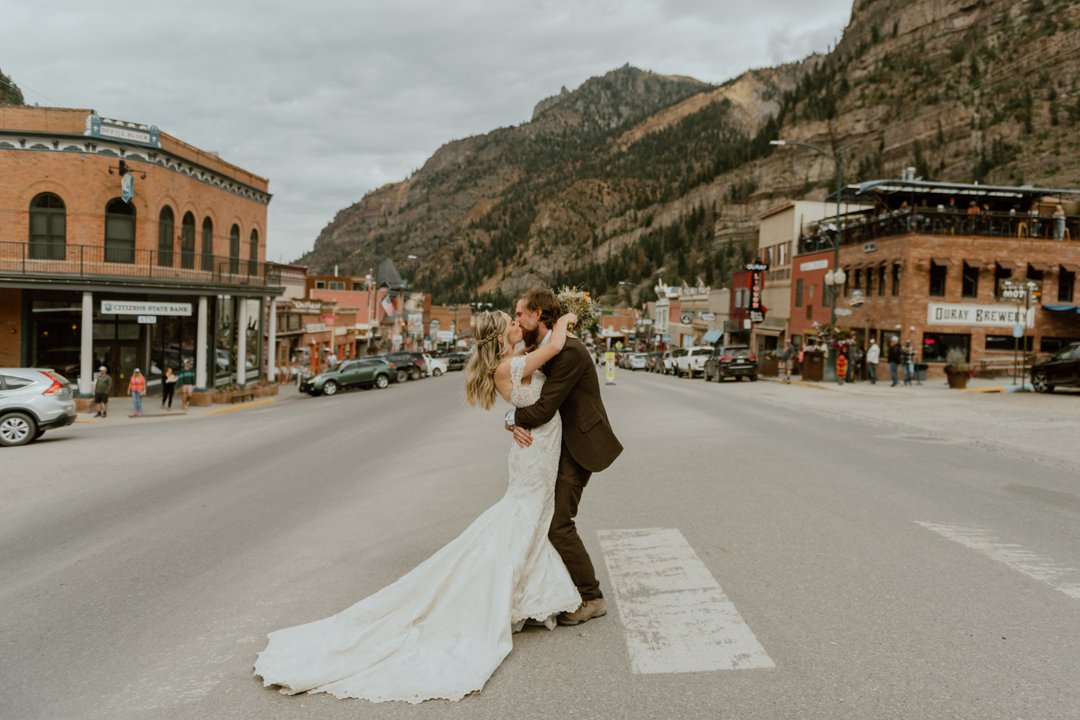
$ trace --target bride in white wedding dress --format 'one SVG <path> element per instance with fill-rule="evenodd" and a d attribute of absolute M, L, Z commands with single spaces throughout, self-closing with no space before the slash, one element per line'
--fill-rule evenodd
<path fill-rule="evenodd" d="M 255 674 L 285 694 L 326 692 L 340 698 L 361 698 L 376 702 L 395 700 L 415 703 L 438 698 L 456 700 L 481 689 L 512 648 L 512 634 L 531 618 L 553 629 L 557 613 L 577 610 L 582 600 L 562 561 L 548 539 L 561 443 L 561 424 L 558 414 L 547 424 L 532 430 L 533 443 L 524 449 L 512 442 L 509 457 L 509 486 L 502 499 L 486 511 L 460 535 L 420 565 L 389 586 L 331 617 L 270 633 L 269 642 L 255 663 Z M 573 313 L 561 317 L 545 346 L 525 355 L 514 355 L 512 349 L 521 339 L 521 328 L 504 312 L 485 313 L 477 323 L 477 348 L 466 369 L 466 398 L 488 410 L 498 394 L 518 408 L 537 401 L 545 377 L 537 370 L 563 348 L 569 323 L 577 322 Z"/>

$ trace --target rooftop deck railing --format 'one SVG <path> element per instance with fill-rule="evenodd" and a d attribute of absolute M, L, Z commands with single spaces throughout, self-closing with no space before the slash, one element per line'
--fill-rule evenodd
<path fill-rule="evenodd" d="M 1016 212 L 981 212 L 977 214 L 926 207 L 851 215 L 847 215 L 843 221 L 842 245 L 851 245 L 911 233 L 941 235 L 1010 238 L 1025 240 L 1051 240 L 1068 241 L 1080 239 L 1080 218 L 1074 216 L 1056 217 Z M 834 219 L 826 218 L 816 225 L 806 228 L 800 242 L 800 251 L 805 253 L 831 248 L 835 231 Z"/>
<path fill-rule="evenodd" d="M 262 262 L 190 252 L 174 252 L 162 253 L 156 250 L 141 250 L 128 247 L 72 245 L 55 243 L 0 242 L 0 276 L 7 275 L 45 277 L 73 277 L 103 279 L 130 279 L 153 280 L 183 284 L 209 284 L 264 287 L 280 285 L 280 269 Z"/>

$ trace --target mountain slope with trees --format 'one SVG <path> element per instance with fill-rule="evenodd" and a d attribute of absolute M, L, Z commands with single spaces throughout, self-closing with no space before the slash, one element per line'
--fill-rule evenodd
<path fill-rule="evenodd" d="M 386 257 L 419 256 L 416 266 L 402 270 L 440 302 L 480 299 L 506 300 L 530 284 L 584 284 L 597 294 L 614 293 L 620 282 L 637 290 L 618 299 L 639 303 L 658 276 L 670 283 L 702 281 L 720 286 L 753 249 L 758 215 L 784 199 L 822 199 L 836 181 L 831 160 L 789 147 L 779 151 L 768 143 L 779 136 L 842 149 L 849 182 L 897 176 L 910 165 L 926 180 L 1080 187 L 1080 169 L 1068 160 L 1077 156 L 1080 119 L 1080 6 L 1065 0 L 858 0 L 840 43 L 829 52 L 794 64 L 748 72 L 721 86 L 624 67 L 539 103 L 529 123 L 446 144 L 408 179 L 376 190 L 336 215 L 301 262 L 323 271 L 339 263 L 342 272 L 362 274 Z"/>

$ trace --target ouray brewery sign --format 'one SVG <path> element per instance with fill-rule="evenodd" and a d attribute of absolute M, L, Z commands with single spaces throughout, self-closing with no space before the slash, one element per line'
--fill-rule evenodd
<path fill-rule="evenodd" d="M 928 307 L 928 325 L 946 325 L 988 327 L 1009 327 L 1021 323 L 1028 327 L 1034 327 L 1034 308 L 1025 309 L 1016 305 L 986 305 L 964 304 L 930 303 Z"/>

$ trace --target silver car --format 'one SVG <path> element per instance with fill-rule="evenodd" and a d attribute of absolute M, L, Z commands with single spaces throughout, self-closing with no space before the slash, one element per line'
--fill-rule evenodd
<path fill-rule="evenodd" d="M 76 412 L 71 385 L 62 375 L 48 369 L 0 368 L 0 446 L 16 446 L 26 444 L 40 437 L 45 431 L 66 426 L 75 422 Z"/>

